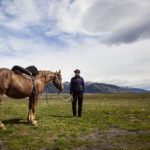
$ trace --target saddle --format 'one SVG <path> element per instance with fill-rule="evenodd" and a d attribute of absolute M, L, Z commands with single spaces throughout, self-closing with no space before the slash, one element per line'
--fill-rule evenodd
<path fill-rule="evenodd" d="M 32 94 L 35 95 L 37 94 L 37 89 L 35 85 L 34 79 L 36 76 L 37 74 L 38 76 L 38 72 L 39 73 L 37 68 L 34 66 L 30 66 L 26 68 L 24 68 L 20 66 L 15 65 L 11 70 L 15 72 L 15 74 L 20 75 L 24 76 L 22 75 L 25 74 L 30 77 L 31 81 L 32 81 L 33 87 Z"/>

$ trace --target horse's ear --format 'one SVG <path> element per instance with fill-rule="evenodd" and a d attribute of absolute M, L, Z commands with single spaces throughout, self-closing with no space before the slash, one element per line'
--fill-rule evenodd
<path fill-rule="evenodd" d="M 59 73 L 61 73 L 61 70 L 59 68 Z"/>

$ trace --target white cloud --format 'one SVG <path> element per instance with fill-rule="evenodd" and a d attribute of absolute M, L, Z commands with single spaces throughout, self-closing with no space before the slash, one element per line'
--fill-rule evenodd
<path fill-rule="evenodd" d="M 25 0 L 27 1 L 21 0 L 16 0 L 12 1 L 8 0 L 9 1 L 2 1 L 3 10 L 2 8 L 1 10 L 1 14 L 2 12 L 4 16 L 5 15 L 9 17 L 5 17 L 2 21 L 2 25 L 4 25 L 17 30 L 20 30 L 24 28 L 29 25 L 32 25 L 32 23 L 37 24 L 35 23 L 40 23 L 40 13 L 36 5 L 35 1 L 31 0 Z"/>

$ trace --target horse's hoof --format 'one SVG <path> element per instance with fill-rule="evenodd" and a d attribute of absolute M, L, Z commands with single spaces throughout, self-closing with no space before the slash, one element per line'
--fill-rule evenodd
<path fill-rule="evenodd" d="M 5 126 L 1 129 L 5 130 L 7 128 Z"/>
<path fill-rule="evenodd" d="M 6 127 L 4 126 L 0 126 L 0 129 L 6 129 Z"/>
<path fill-rule="evenodd" d="M 34 122 L 33 120 L 32 125 L 37 126 L 37 122 L 35 120 Z"/>

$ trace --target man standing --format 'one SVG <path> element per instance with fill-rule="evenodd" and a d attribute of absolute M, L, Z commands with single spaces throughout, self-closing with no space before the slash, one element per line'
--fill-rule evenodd
<path fill-rule="evenodd" d="M 78 99 L 78 116 L 81 117 L 82 117 L 82 104 L 83 100 L 84 86 L 84 80 L 81 76 L 80 78 L 80 71 L 81 70 L 77 69 L 74 71 L 75 75 L 71 80 L 70 85 L 70 95 L 74 96 L 73 97 L 72 107 L 73 115 L 75 118 L 76 116 L 76 105 Z"/>

